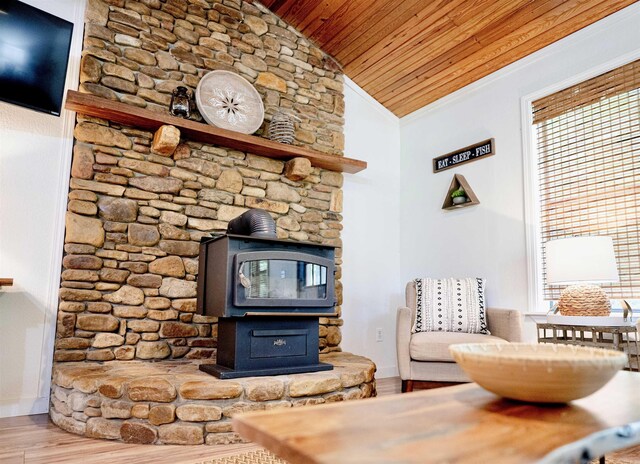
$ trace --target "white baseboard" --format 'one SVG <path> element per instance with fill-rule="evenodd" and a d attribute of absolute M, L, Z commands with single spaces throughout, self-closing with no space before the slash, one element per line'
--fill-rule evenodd
<path fill-rule="evenodd" d="M 395 377 L 399 376 L 399 374 L 398 370 L 396 366 L 380 367 L 378 365 L 375 375 L 376 379 Z"/>
<path fill-rule="evenodd" d="M 10 400 L 0 400 L 0 418 L 20 416 L 47 413 L 49 409 L 49 397 L 39 397 L 37 398 L 26 398 Z"/>

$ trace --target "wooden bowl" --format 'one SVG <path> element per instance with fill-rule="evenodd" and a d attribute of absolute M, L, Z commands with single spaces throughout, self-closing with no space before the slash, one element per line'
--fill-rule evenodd
<path fill-rule="evenodd" d="M 556 344 L 535 344 L 517 343 L 503 344 L 475 343 L 451 345 L 449 349 L 454 359 L 471 379 L 484 388 L 502 397 L 531 402 L 554 403 L 564 403 L 590 395 L 605 385 L 627 362 L 626 354 L 618 351 L 596 348 Z"/>

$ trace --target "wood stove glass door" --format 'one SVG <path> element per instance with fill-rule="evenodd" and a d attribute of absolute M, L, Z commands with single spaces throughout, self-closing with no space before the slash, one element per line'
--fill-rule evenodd
<path fill-rule="evenodd" d="M 294 252 L 248 252 L 236 254 L 235 291 L 234 300 L 235 306 L 269 307 L 333 306 L 333 262 L 327 259 L 307 254 Z"/>

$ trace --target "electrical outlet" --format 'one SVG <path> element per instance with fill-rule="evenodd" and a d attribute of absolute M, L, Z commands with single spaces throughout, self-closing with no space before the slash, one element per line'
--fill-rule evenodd
<path fill-rule="evenodd" d="M 376 342 L 382 342 L 383 340 L 383 329 L 381 328 L 377 328 L 376 331 Z"/>

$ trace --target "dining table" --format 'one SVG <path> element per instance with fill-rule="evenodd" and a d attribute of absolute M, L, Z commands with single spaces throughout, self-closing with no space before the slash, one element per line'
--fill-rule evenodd
<path fill-rule="evenodd" d="M 640 373 L 621 370 L 602 388 L 589 396 L 563 404 L 547 404 L 518 401 L 502 398 L 473 383 L 375 398 L 239 414 L 232 419 L 233 428 L 244 438 L 261 445 L 290 464 L 415 463 L 540 463 L 547 464 L 558 463 L 589 462 L 610 452 L 640 443 Z"/>

